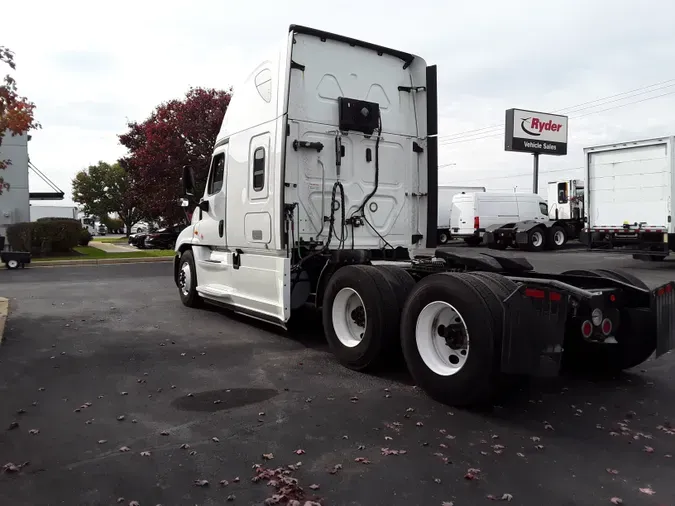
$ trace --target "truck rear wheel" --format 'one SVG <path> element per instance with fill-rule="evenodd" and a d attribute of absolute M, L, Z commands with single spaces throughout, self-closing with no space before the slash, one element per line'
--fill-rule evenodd
<path fill-rule="evenodd" d="M 555 225 L 548 230 L 547 244 L 550 249 L 555 250 L 562 248 L 566 243 L 568 239 L 567 233 L 564 228 L 558 225 Z"/>
<path fill-rule="evenodd" d="M 585 341 L 579 332 L 566 336 L 563 354 L 563 367 L 568 370 L 614 374 L 626 369 L 634 367 L 646 361 L 656 350 L 656 336 L 655 329 L 645 328 L 636 321 L 631 321 L 631 312 L 624 312 L 622 318 L 619 329 L 615 336 L 617 342 L 608 344 Z M 593 277 L 605 277 L 631 284 L 639 288 L 648 288 L 644 282 L 630 273 L 619 270 L 598 269 L 596 270 L 579 270 L 567 271 L 562 274 L 583 275 Z"/>
<path fill-rule="evenodd" d="M 375 367 L 394 351 L 398 345 L 398 318 L 391 315 L 392 308 L 398 308 L 398 301 L 391 280 L 391 275 L 373 266 L 353 265 L 340 268 L 332 277 L 328 283 L 323 301 L 322 315 L 324 330 L 330 348 L 339 361 L 348 368 L 361 371 Z"/>
<path fill-rule="evenodd" d="M 536 252 L 541 251 L 545 248 L 546 244 L 546 237 L 544 231 L 541 227 L 531 229 L 528 233 L 528 240 L 525 250 Z"/>
<path fill-rule="evenodd" d="M 432 397 L 442 402 L 455 405 L 478 404 L 489 400 L 494 394 L 498 381 L 499 348 L 495 338 L 497 329 L 493 323 L 502 316 L 502 306 L 496 295 L 488 289 L 482 296 L 476 286 L 480 281 L 461 274 L 443 273 L 429 276 L 416 285 L 408 297 L 403 311 L 401 325 L 401 344 L 408 369 L 418 385 Z"/>
<path fill-rule="evenodd" d="M 445 230 L 440 230 L 437 237 L 438 239 L 438 243 L 442 245 L 443 245 L 448 243 L 450 239 L 450 235 L 449 231 Z"/>

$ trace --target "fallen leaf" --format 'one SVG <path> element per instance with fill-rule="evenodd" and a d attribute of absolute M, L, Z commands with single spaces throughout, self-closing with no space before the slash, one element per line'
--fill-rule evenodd
<path fill-rule="evenodd" d="M 328 472 L 331 474 L 337 474 L 341 469 L 342 471 L 342 466 L 341 464 L 337 464 Z"/>
<path fill-rule="evenodd" d="M 216 405 L 222 403 L 222 401 L 220 400 L 216 400 L 212 402 L 214 403 L 212 404 Z"/>
<path fill-rule="evenodd" d="M 234 483 L 238 483 L 240 482 L 240 478 L 239 477 L 235 477 L 233 480 Z"/>
<path fill-rule="evenodd" d="M 190 445 L 186 443 L 184 443 L 180 445 L 180 449 L 189 449 L 190 447 Z"/>
<path fill-rule="evenodd" d="M 421 422 L 417 422 L 416 425 L 418 427 L 423 427 L 423 423 Z"/>
<path fill-rule="evenodd" d="M 612 497 L 610 500 L 611 503 L 615 505 L 619 505 L 623 504 L 623 500 L 621 498 L 617 497 Z"/>
<path fill-rule="evenodd" d="M 313 485 L 309 485 L 309 488 L 313 490 L 317 490 L 321 487 L 317 484 L 311 484 Z"/>
<path fill-rule="evenodd" d="M 234 501 L 236 498 L 237 497 L 233 494 L 231 494 L 227 496 L 226 500 L 230 502 Z"/>
<path fill-rule="evenodd" d="M 519 452 L 520 453 L 515 454 L 519 457 L 524 458 L 525 456 L 524 454 Z"/>
<path fill-rule="evenodd" d="M 29 432 L 29 434 L 34 435 L 36 435 L 40 433 L 40 430 L 38 429 L 30 429 Z"/>
<path fill-rule="evenodd" d="M 365 450 L 366 446 L 365 448 L 365 445 L 359 445 L 357 449 L 360 450 Z"/>
<path fill-rule="evenodd" d="M 116 502 L 119 503 L 120 503 L 124 502 L 124 498 L 122 497 L 118 497 Z"/>
<path fill-rule="evenodd" d="M 169 431 L 165 430 L 164 430 L 160 432 L 160 435 L 164 436 L 168 436 L 170 433 Z"/>
<path fill-rule="evenodd" d="M 552 425 L 546 422 L 545 421 L 544 428 L 546 430 L 553 431 L 554 429 Z"/>
<path fill-rule="evenodd" d="M 640 488 L 639 491 L 644 494 L 649 495 L 654 495 L 655 493 L 655 491 L 650 488 L 652 487 L 648 487 L 644 488 Z"/>
<path fill-rule="evenodd" d="M 221 480 L 219 483 L 221 487 L 224 487 L 229 485 L 229 484 L 228 480 Z"/>
<path fill-rule="evenodd" d="M 194 485 L 197 486 L 201 487 L 205 487 L 209 486 L 209 481 L 205 479 L 198 479 L 194 481 Z"/>
<path fill-rule="evenodd" d="M 137 501 L 131 501 L 129 504 L 129 506 L 140 506 L 140 503 Z"/>
<path fill-rule="evenodd" d="M 609 468 L 607 468 L 606 471 L 610 474 L 614 475 L 618 475 L 619 474 L 618 470 Z"/>
<path fill-rule="evenodd" d="M 130 448 L 126 446 L 123 446 L 119 448 L 119 451 L 122 452 L 129 452 L 130 450 Z"/>
<path fill-rule="evenodd" d="M 19 415 L 25 414 L 26 412 L 26 410 L 22 408 L 22 409 L 17 410 L 16 414 L 17 413 Z"/>
<path fill-rule="evenodd" d="M 542 445 L 535 445 L 535 448 L 538 450 L 543 450 L 544 448 L 544 446 Z"/>
<path fill-rule="evenodd" d="M 39 386 L 38 391 L 45 391 L 45 388 L 44 387 L 40 387 Z"/>
<path fill-rule="evenodd" d="M 119 421 L 123 421 L 125 420 L 125 416 L 123 415 L 121 415 L 117 417 L 118 422 Z"/>
<path fill-rule="evenodd" d="M 415 409 L 411 407 L 410 407 L 406 409 L 407 410 L 405 411 L 410 413 L 415 411 Z"/>
<path fill-rule="evenodd" d="M 190 456 L 194 456 L 198 453 L 194 450 L 193 450 L 192 451 L 191 450 L 189 454 Z"/>
<path fill-rule="evenodd" d="M 272 460 L 274 457 L 273 453 L 264 453 L 266 454 L 262 454 L 262 458 L 265 460 Z"/>
<path fill-rule="evenodd" d="M 366 464 L 364 465 L 370 464 L 370 462 L 367 458 L 363 457 L 358 457 L 354 459 L 354 461 L 359 463 Z"/>
<path fill-rule="evenodd" d="M 20 468 L 14 464 L 10 462 L 11 463 L 6 463 L 3 467 L 3 471 L 6 473 L 16 473 L 20 471 Z"/>
<path fill-rule="evenodd" d="M 12 422 L 11 422 L 8 428 L 8 430 L 13 430 L 17 428 L 19 428 L 19 423 L 15 421 L 14 421 Z"/>
<path fill-rule="evenodd" d="M 360 399 L 356 396 L 352 396 L 350 399 L 351 402 L 356 402 Z"/>
<path fill-rule="evenodd" d="M 149 457 L 151 454 L 151 452 L 149 451 L 144 451 L 140 452 L 140 455 L 145 457 Z"/>
<path fill-rule="evenodd" d="M 454 502 L 450 501 L 443 501 L 441 505 L 442 506 L 454 506 Z"/>
<path fill-rule="evenodd" d="M 220 442 L 219 438 L 215 437 L 214 438 L 213 436 L 212 441 L 218 443 Z"/>
<path fill-rule="evenodd" d="M 478 478 L 480 473 L 480 469 L 470 468 L 469 468 L 466 473 L 464 477 L 465 479 L 469 480 L 473 480 Z"/>
<path fill-rule="evenodd" d="M 494 501 L 505 501 L 510 502 L 513 498 L 512 494 L 505 493 L 500 496 L 488 495 L 487 494 L 487 498 Z"/>
<path fill-rule="evenodd" d="M 611 431 L 609 432 L 610 436 L 616 437 L 620 435 L 620 434 L 614 431 Z"/>
<path fill-rule="evenodd" d="M 265 416 L 265 412 L 262 412 L 262 411 L 258 413 L 258 416 Z"/>
<path fill-rule="evenodd" d="M 500 436 L 496 434 L 492 434 L 494 435 L 491 435 L 491 439 L 498 439 L 499 437 Z"/>
<path fill-rule="evenodd" d="M 124 391 L 120 393 L 122 394 L 120 395 L 124 396 L 128 395 L 128 392 Z"/>
<path fill-rule="evenodd" d="M 442 483 L 441 482 L 441 479 L 437 478 L 433 478 L 435 479 L 433 481 L 438 484 Z"/>
<path fill-rule="evenodd" d="M 300 455 L 306 454 L 304 453 L 306 452 L 302 449 L 298 449 L 294 451 L 295 454 Z"/>
<path fill-rule="evenodd" d="M 536 436 L 532 436 L 531 439 L 534 442 L 538 442 L 542 439 L 541 438 Z"/>
<path fill-rule="evenodd" d="M 644 452 L 649 453 L 654 453 L 654 449 L 653 448 L 649 446 L 645 446 L 643 449 Z"/>

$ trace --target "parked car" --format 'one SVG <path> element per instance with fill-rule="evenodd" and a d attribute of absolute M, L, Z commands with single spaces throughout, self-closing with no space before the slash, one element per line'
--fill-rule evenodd
<path fill-rule="evenodd" d="M 146 231 L 142 231 L 132 234 L 128 237 L 128 241 L 129 245 L 142 249 L 145 247 L 145 239 L 147 235 Z"/>
<path fill-rule="evenodd" d="M 174 225 L 174 226 L 163 228 L 151 233 L 146 234 L 144 241 L 144 248 L 161 249 L 173 249 L 175 245 L 178 236 L 185 227 L 185 225 Z"/>

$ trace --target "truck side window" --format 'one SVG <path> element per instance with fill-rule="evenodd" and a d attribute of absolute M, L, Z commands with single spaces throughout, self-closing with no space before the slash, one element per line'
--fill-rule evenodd
<path fill-rule="evenodd" d="M 222 188 L 224 179 L 225 159 L 224 153 L 220 153 L 214 157 L 212 162 L 208 185 L 208 194 L 212 195 L 219 192 Z"/>
<path fill-rule="evenodd" d="M 255 150 L 253 160 L 253 190 L 257 192 L 263 190 L 265 182 L 265 149 L 262 147 L 260 147 Z"/>
<path fill-rule="evenodd" d="M 568 193 L 567 184 L 568 183 L 564 182 L 558 184 L 558 203 L 561 204 L 566 204 L 568 201 Z"/>
<path fill-rule="evenodd" d="M 545 216 L 548 216 L 548 204 L 543 202 L 540 202 L 539 205 L 541 213 Z"/>

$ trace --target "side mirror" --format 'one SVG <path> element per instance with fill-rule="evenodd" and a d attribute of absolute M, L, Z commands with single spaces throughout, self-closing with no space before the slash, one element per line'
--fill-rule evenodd
<path fill-rule="evenodd" d="M 190 196 L 194 195 L 195 184 L 194 183 L 194 173 L 191 167 L 187 166 L 183 166 L 183 173 L 182 180 L 183 190 L 185 194 Z"/>

